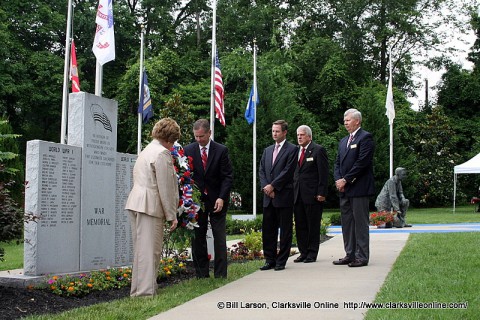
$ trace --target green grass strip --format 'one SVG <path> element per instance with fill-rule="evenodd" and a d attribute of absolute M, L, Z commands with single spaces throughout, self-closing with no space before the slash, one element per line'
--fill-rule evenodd
<path fill-rule="evenodd" d="M 366 320 L 385 319 L 478 319 L 480 312 L 480 297 L 479 293 L 480 275 L 480 259 L 478 259 L 478 253 L 480 246 L 480 233 L 475 231 L 470 233 L 452 233 L 412 234 L 377 296 L 375 302 L 381 303 L 398 302 L 407 303 L 411 302 L 432 303 L 468 303 L 467 309 L 370 309 L 367 314 Z"/>

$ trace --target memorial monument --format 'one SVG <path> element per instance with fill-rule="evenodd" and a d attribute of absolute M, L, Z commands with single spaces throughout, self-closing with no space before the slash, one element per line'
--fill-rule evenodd
<path fill-rule="evenodd" d="M 116 152 L 117 138 L 117 101 L 82 92 L 69 94 L 68 127 L 68 145 L 36 140 L 27 142 L 25 211 L 37 217 L 37 222 L 25 222 L 24 275 L 37 275 L 83 271 L 119 266 L 130 265 L 133 259 L 130 226 L 128 215 L 124 208 L 127 196 L 133 184 L 132 173 L 136 155 L 126 154 Z"/>

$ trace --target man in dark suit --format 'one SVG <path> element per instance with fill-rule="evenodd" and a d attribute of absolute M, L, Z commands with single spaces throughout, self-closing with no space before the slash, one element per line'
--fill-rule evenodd
<path fill-rule="evenodd" d="M 292 242 L 293 212 L 293 177 L 295 169 L 297 157 L 297 147 L 286 140 L 288 125 L 286 121 L 282 120 L 276 120 L 272 126 L 272 134 L 275 144 L 265 148 L 261 159 L 259 173 L 261 187 L 264 194 L 263 203 L 263 212 L 262 231 L 263 249 L 266 262 L 259 270 L 268 270 L 273 268 L 277 271 L 284 270 L 289 256 Z M 278 231 L 280 227 L 280 249 L 277 253 L 277 247 Z"/>
<path fill-rule="evenodd" d="M 198 214 L 198 223 L 199 227 L 195 229 L 195 236 L 192 240 L 192 252 L 197 278 L 209 278 L 209 263 L 206 237 L 208 226 L 208 220 L 210 220 L 214 241 L 214 275 L 216 278 L 227 277 L 227 258 L 226 235 L 226 213 L 228 206 L 229 196 L 233 181 L 233 173 L 227 147 L 210 139 L 211 133 L 209 122 L 205 119 L 199 119 L 194 123 L 193 131 L 196 142 L 190 144 L 184 147 L 185 155 L 193 158 L 193 178 L 201 193 L 201 199 L 204 205 L 204 210 L 200 210 Z"/>
<path fill-rule="evenodd" d="M 320 242 L 320 231 L 323 208 L 323 204 L 326 198 L 328 182 L 328 159 L 326 151 L 322 146 L 317 144 L 312 141 L 312 129 L 306 125 L 302 125 L 297 128 L 297 140 L 299 145 L 298 154 L 298 163 L 294 175 L 294 212 L 297 243 L 300 254 L 294 261 L 296 263 L 301 262 L 308 263 L 315 262 L 318 254 Z"/>
<path fill-rule="evenodd" d="M 374 142 L 371 134 L 361 128 L 362 116 L 358 110 L 354 109 L 348 109 L 344 115 L 344 125 L 350 135 L 344 138 L 339 142 L 337 158 L 335 163 L 334 176 L 336 187 L 339 192 L 342 230 L 344 245 L 346 256 L 338 260 L 332 262 L 336 265 L 344 265 L 348 264 L 351 267 L 360 267 L 368 265 L 369 259 L 369 197 L 375 195 L 373 168 Z"/>

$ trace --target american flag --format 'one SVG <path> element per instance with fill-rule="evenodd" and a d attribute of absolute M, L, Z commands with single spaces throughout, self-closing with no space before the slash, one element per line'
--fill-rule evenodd
<path fill-rule="evenodd" d="M 216 52 L 215 63 L 215 108 L 216 118 L 219 119 L 220 123 L 224 126 L 226 125 L 225 121 L 224 102 L 224 90 L 221 70 L 220 69 L 220 65 L 218 57 L 218 51 Z"/>

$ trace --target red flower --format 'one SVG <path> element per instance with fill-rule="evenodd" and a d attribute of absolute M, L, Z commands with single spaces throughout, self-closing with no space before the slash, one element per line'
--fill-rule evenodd
<path fill-rule="evenodd" d="M 211 254 L 208 254 L 208 260 L 211 260 L 212 257 Z"/>
<path fill-rule="evenodd" d="M 191 156 L 188 156 L 188 161 L 190 169 L 190 170 L 194 170 L 193 159 Z"/>
<path fill-rule="evenodd" d="M 185 177 L 190 177 L 190 171 L 186 171 L 184 174 Z"/>

